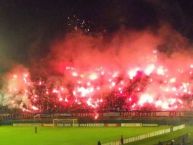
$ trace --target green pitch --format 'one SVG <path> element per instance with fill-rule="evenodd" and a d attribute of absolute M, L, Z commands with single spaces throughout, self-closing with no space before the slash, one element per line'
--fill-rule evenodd
<path fill-rule="evenodd" d="M 128 137 L 135 136 L 146 133 L 151 132 L 165 128 L 167 128 L 166 126 L 154 127 L 98 127 L 82 128 L 84 127 L 78 128 L 65 128 L 43 127 L 38 127 L 37 129 L 37 133 L 36 135 L 34 127 L 13 127 L 1 126 L 0 129 L 0 144 L 3 145 L 96 145 L 99 139 L 102 143 L 120 139 L 121 135 L 123 135 L 123 137 Z"/>

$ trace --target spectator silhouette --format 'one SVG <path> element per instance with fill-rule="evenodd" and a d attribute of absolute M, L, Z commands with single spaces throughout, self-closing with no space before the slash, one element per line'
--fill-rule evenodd
<path fill-rule="evenodd" d="M 122 135 L 120 140 L 121 144 L 122 145 L 124 144 L 124 140 Z"/>
<path fill-rule="evenodd" d="M 163 144 L 160 140 L 158 144 L 159 145 L 163 145 Z"/>
<path fill-rule="evenodd" d="M 98 141 L 97 145 L 101 145 L 101 143 L 102 142 Z"/>
<path fill-rule="evenodd" d="M 36 125 L 34 129 L 35 133 L 37 133 L 37 127 Z"/>

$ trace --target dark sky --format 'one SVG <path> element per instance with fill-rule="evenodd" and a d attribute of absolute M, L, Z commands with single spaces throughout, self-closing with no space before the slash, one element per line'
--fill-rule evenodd
<path fill-rule="evenodd" d="M 101 32 L 111 33 L 119 30 L 121 26 L 130 29 L 143 30 L 147 28 L 157 29 L 164 22 L 168 23 L 176 30 L 186 37 L 191 41 L 193 40 L 193 0 L 0 0 L 0 62 L 1 68 L 5 67 L 3 62 L 6 60 L 9 64 L 9 60 L 21 63 L 28 63 L 30 58 L 38 58 L 49 52 L 49 43 L 58 37 L 61 37 L 72 28 L 68 24 L 68 17 L 73 18 L 74 15 L 81 20 L 86 20 L 90 33 Z"/>

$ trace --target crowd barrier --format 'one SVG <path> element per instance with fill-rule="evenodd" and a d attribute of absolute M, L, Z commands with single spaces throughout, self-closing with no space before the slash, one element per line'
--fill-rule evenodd
<path fill-rule="evenodd" d="M 69 126 L 78 127 L 144 127 L 146 126 L 151 127 L 158 126 L 158 124 L 151 124 L 135 123 L 74 123 L 76 124 L 68 123 L 58 123 L 54 126 L 63 127 L 61 126 L 68 127 L 66 126 L 71 127 Z"/>
<path fill-rule="evenodd" d="M 121 123 L 121 127 L 142 127 L 144 125 L 141 123 Z"/>
<path fill-rule="evenodd" d="M 42 126 L 42 124 L 40 123 L 13 123 L 13 126 L 19 126 L 17 127 L 28 126 Z"/>
<path fill-rule="evenodd" d="M 77 124 L 77 126 L 84 127 L 103 127 L 104 125 L 104 123 L 89 123 L 85 124 L 81 123 L 82 124 Z"/>
<path fill-rule="evenodd" d="M 151 124 L 135 123 L 54 123 L 56 124 L 50 123 L 35 123 L 21 122 L 23 123 L 18 122 L 17 124 L 17 122 L 12 124 L 14 126 L 48 126 L 63 127 L 143 127 L 147 126 L 149 127 L 158 126 L 158 124 Z M 175 129 L 177 129 L 176 127 Z"/>
<path fill-rule="evenodd" d="M 183 124 L 181 125 L 175 126 L 171 128 L 165 129 L 160 130 L 145 134 L 137 136 L 124 139 L 123 140 L 124 144 L 125 144 L 138 141 L 149 138 L 161 135 L 172 132 L 173 131 L 175 131 L 185 128 L 185 124 Z M 121 143 L 119 139 L 118 141 L 114 141 L 106 143 L 102 143 L 102 145 L 120 145 Z"/>
<path fill-rule="evenodd" d="M 176 126 L 173 127 L 173 131 L 177 131 L 177 130 L 185 128 L 185 124 L 180 125 Z"/>

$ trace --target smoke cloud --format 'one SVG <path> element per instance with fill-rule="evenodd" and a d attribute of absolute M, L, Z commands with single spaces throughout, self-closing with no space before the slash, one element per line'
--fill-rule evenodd
<path fill-rule="evenodd" d="M 149 30 L 139 31 L 130 31 L 123 29 L 113 34 L 106 36 L 101 34 L 89 35 L 79 31 L 69 33 L 62 39 L 56 40 L 52 43 L 50 51 L 48 55 L 37 62 L 34 60 L 30 67 L 16 66 L 3 76 L 1 92 L 1 104 L 13 108 L 19 108 L 25 111 L 56 111 L 74 107 L 83 108 L 90 108 L 94 110 L 99 110 L 102 108 L 113 108 L 117 110 L 140 110 L 146 108 L 160 110 L 190 110 L 193 106 L 192 102 L 193 85 L 192 87 L 193 73 L 193 63 L 191 46 L 185 38 L 168 26 L 166 24 L 156 31 Z"/>

